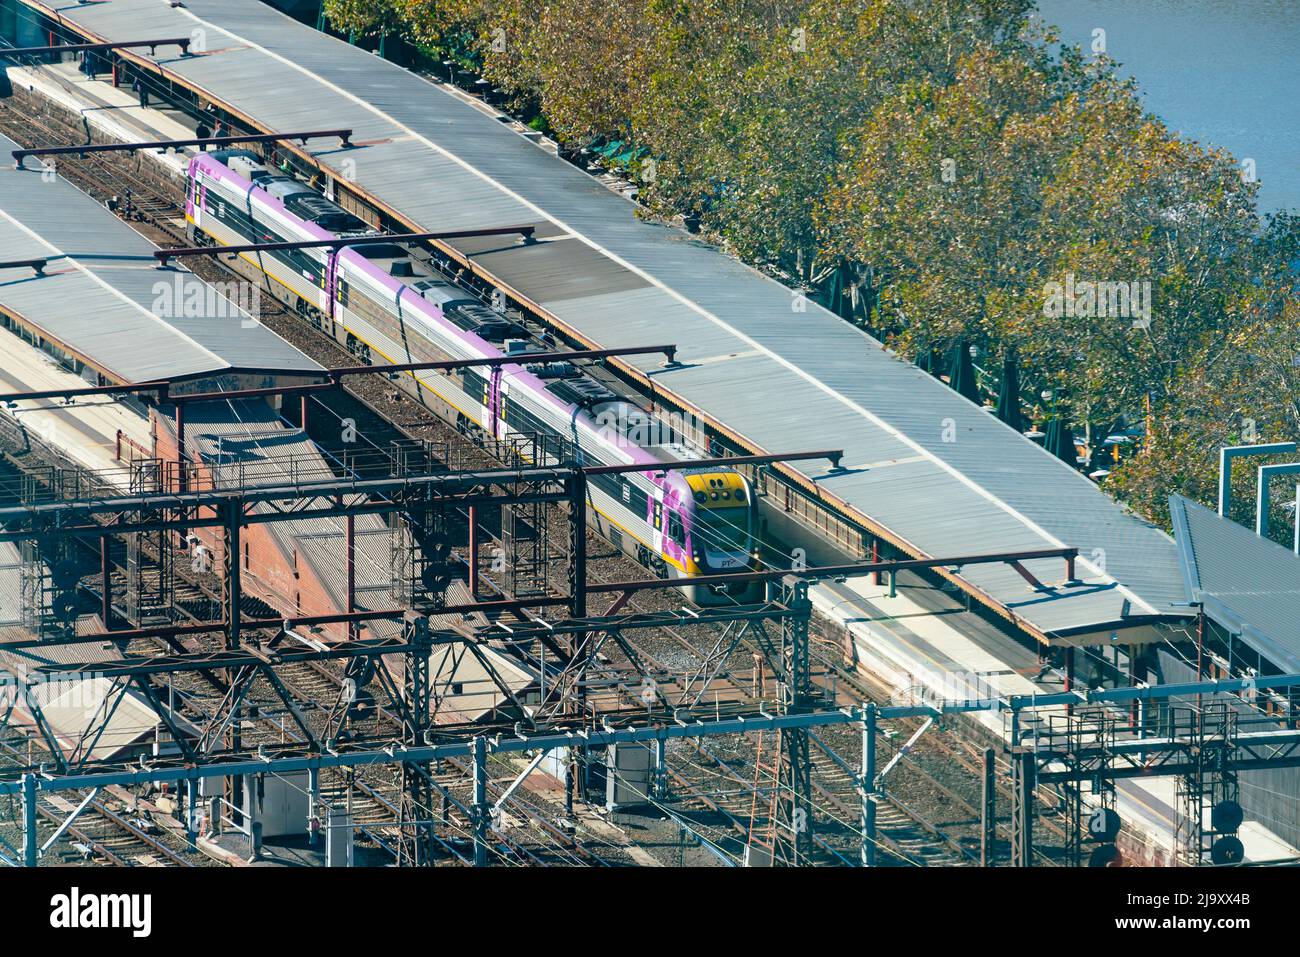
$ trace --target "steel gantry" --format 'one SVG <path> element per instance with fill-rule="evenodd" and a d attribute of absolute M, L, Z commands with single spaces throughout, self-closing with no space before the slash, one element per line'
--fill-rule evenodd
<path fill-rule="evenodd" d="M 748 849 L 750 864 L 798 866 L 811 860 L 815 824 L 812 794 L 810 739 L 807 729 L 794 726 L 773 731 L 766 765 L 763 759 L 764 742 L 760 739 Z M 777 714 L 797 715 L 814 709 L 815 701 L 808 640 L 811 611 L 807 580 L 790 574 L 776 583 L 780 602 L 791 612 L 780 620 L 780 642 L 774 647 L 760 627 L 758 646 L 777 682 Z"/>
<path fill-rule="evenodd" d="M 297 140 L 305 143 L 306 139 L 338 137 L 345 148 L 350 146 L 351 129 L 333 129 L 270 134 L 259 134 L 193 138 L 136 143 L 85 144 L 74 146 L 58 146 L 15 149 L 11 151 L 18 169 L 23 169 L 26 158 L 30 156 L 61 155 L 75 155 L 82 157 L 91 153 L 114 152 L 126 152 L 149 149 L 172 149 L 185 146 L 227 146 L 239 143 L 262 143 Z"/>
<path fill-rule="evenodd" d="M 1040 785 L 1061 787 L 1069 806 L 1070 829 L 1066 850 L 1073 863 L 1081 863 L 1084 839 L 1113 844 L 1115 835 L 1100 837 L 1083 823 L 1102 822 L 1115 807 L 1115 785 L 1119 780 L 1165 776 L 1176 778 L 1175 837 L 1178 857 L 1185 864 L 1230 863 L 1240 859 L 1240 843 L 1234 843 L 1240 810 L 1237 804 L 1237 775 L 1249 771 L 1300 767 L 1300 732 L 1293 719 L 1254 712 L 1236 697 L 1262 690 L 1290 691 L 1300 687 L 1300 676 L 1285 675 L 1262 679 L 1230 679 L 1009 699 L 1012 800 L 1012 866 L 1031 866 L 1034 860 L 1035 789 Z M 1126 705 L 1134 702 L 1163 704 L 1165 733 L 1149 736 L 1145 724 L 1129 725 Z M 1032 730 L 1025 728 L 1023 717 L 1071 702 L 1105 705 L 1113 710 L 1045 715 Z M 1201 696 L 1216 696 L 1195 706 L 1175 704 L 1178 699 L 1196 700 Z M 1227 815 L 1212 813 L 1226 804 L 1231 810 Z M 1216 823 L 1207 832 L 1204 821 L 1213 819 Z M 1094 858 L 1105 864 L 1110 858 Z"/>
<path fill-rule="evenodd" d="M 488 755 L 532 753 L 572 747 L 591 749 L 622 743 L 647 743 L 721 735 L 752 734 L 843 725 L 869 726 L 875 721 L 988 711 L 1030 714 L 1063 702 L 1012 698 L 989 701 L 945 701 L 919 705 L 822 709 L 782 715 L 760 713 L 717 718 L 677 714 L 662 722 L 637 721 L 622 727 L 598 727 L 585 731 L 553 730 L 525 733 L 516 729 L 489 735 L 482 726 L 448 733 L 446 741 L 398 748 L 359 743 L 314 752 L 300 745 L 286 745 L 251 754 L 218 756 L 208 763 L 189 763 L 178 755 L 163 754 L 142 766 L 111 768 L 95 767 L 78 774 L 56 775 L 31 769 L 0 774 L 0 794 L 24 798 L 24 826 L 33 856 L 38 848 L 34 810 L 37 794 L 118 786 L 141 786 L 192 781 L 237 775 L 284 774 L 469 758 L 485 768 Z M 1234 739 L 1234 765 L 1240 770 L 1300 766 L 1300 729 L 1239 733 Z M 1243 690 L 1247 683 L 1233 679 L 1135 689 L 1083 692 L 1078 698 L 1094 704 L 1123 704 L 1137 694 L 1149 702 L 1195 693 L 1225 693 Z M 1134 760 L 1118 770 L 1121 776 L 1151 775 L 1135 757 L 1145 749 L 1152 755 L 1186 755 L 1187 741 L 1179 739 L 1148 738 L 1118 741 L 1110 752 Z M 1258 681 L 1259 688 L 1300 688 L 1300 675 L 1284 675 Z M 1068 780 L 1073 770 L 1048 770 L 1037 776 L 1039 784 Z M 1163 765 L 1166 773 L 1181 773 L 1191 766 L 1175 758 Z M 864 739 L 864 770 L 872 765 L 868 739 Z M 490 813 L 484 776 L 482 804 Z M 863 861 L 871 851 L 864 831 Z M 486 842 L 487 823 L 480 831 Z"/>

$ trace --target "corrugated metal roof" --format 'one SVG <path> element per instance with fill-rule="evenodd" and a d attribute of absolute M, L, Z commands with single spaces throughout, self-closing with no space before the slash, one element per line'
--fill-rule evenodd
<path fill-rule="evenodd" d="M 35 276 L 31 268 L 0 269 L 0 307 L 40 331 L 42 335 L 124 383 L 234 371 L 317 372 L 321 367 L 186 269 L 158 270 L 152 257 L 155 246 L 82 191 L 61 178 L 44 176 L 37 161 L 29 161 L 29 169 L 0 166 L 0 260 L 12 261 L 51 256 L 44 278 Z M 19 146 L 0 134 L 0 154 Z"/>
<path fill-rule="evenodd" d="M 1208 615 L 1233 632 L 1267 660 L 1288 673 L 1300 672 L 1300 556 L 1203 506 L 1175 494 L 1169 499 L 1189 601 L 1202 603 Z"/>
<path fill-rule="evenodd" d="M 297 480 L 318 481 L 335 477 L 335 472 L 320 450 L 301 429 L 288 427 L 265 401 L 250 399 L 232 401 L 191 403 L 186 406 L 185 419 L 187 452 L 194 460 L 206 462 L 218 488 L 278 485 Z M 280 549 L 287 566 L 291 566 L 294 553 L 316 573 L 336 609 L 346 608 L 346 523 L 344 517 L 272 522 L 265 526 Z M 361 514 L 354 517 L 354 603 L 357 610 L 379 610 L 392 608 L 390 531 L 380 515 Z M 365 626 L 382 637 L 401 632 L 400 622 L 374 621 Z M 255 505 L 255 511 L 274 511 L 272 504 Z M 318 498 L 309 504 L 323 508 L 329 502 Z"/>
<path fill-rule="evenodd" d="M 355 186 L 420 229 L 502 226 L 545 220 L 560 239 L 482 256 L 519 297 L 542 305 L 555 321 L 601 347 L 640 345 L 670 336 L 679 346 L 682 368 L 659 370 L 650 358 L 628 360 L 689 408 L 701 411 L 756 448 L 775 452 L 844 447 L 847 472 L 831 476 L 804 465 L 798 470 L 849 511 L 882 529 L 918 555 L 938 556 L 1075 546 L 1081 548 L 1080 585 L 1036 592 L 1007 566 L 971 566 L 960 576 L 969 586 L 1044 635 L 1122 627 L 1125 616 L 1185 615 L 1173 541 L 1165 533 L 1127 513 L 1081 475 L 859 331 L 813 303 L 796 312 L 792 291 L 679 230 L 638 220 L 631 204 L 472 106 L 405 70 L 292 21 L 256 0 L 192 0 L 177 10 L 146 0 L 114 0 L 110 3 L 60 8 L 61 16 L 97 36 L 113 39 L 204 30 L 206 55 L 163 60 L 168 73 L 268 128 L 286 130 L 328 125 L 352 127 L 358 149 L 317 153 L 320 163 L 344 171 Z M 1027 566 L 1045 582 L 1060 581 L 1060 564 L 1040 561 Z"/>
<path fill-rule="evenodd" d="M 71 675 L 55 672 L 37 681 L 32 673 L 41 666 L 118 661 L 123 656 L 110 642 L 89 642 L 0 651 L 0 667 L 10 672 L 17 681 L 26 682 L 32 701 L 39 706 L 43 718 L 66 753 L 94 742 L 84 754 L 95 760 L 110 758 L 153 732 L 161 720 L 142 694 L 130 689 L 123 692 L 120 681 L 98 676 L 92 673 Z M 33 725 L 30 701 L 19 695 L 15 709 L 21 722 Z M 29 633 L 14 631 L 13 638 L 31 638 Z M 112 709 L 105 719 L 103 711 Z"/>

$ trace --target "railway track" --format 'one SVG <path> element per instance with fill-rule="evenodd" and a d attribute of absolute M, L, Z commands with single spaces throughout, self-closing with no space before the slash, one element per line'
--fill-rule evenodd
<path fill-rule="evenodd" d="M 65 832 L 71 840 L 71 849 L 86 862 L 101 861 L 118 866 L 169 866 L 194 867 L 197 853 L 193 848 L 181 853 L 172 846 L 180 842 L 175 837 L 165 838 L 166 832 L 144 816 L 132 818 L 113 810 L 102 799 L 95 799 Z M 38 814 L 53 826 L 59 826 L 74 807 L 62 799 L 55 804 L 49 794 L 38 803 Z"/>
<path fill-rule="evenodd" d="M 878 794 L 876 802 L 876 823 L 878 840 L 904 863 L 922 866 L 965 866 L 978 859 L 947 830 L 933 823 L 909 804 L 902 802 L 887 789 Z M 816 738 L 809 749 L 814 775 L 814 785 L 825 797 L 834 810 L 837 820 L 852 823 L 852 835 L 855 841 L 859 838 L 860 799 L 858 793 L 858 777 L 848 770 Z"/>
<path fill-rule="evenodd" d="M 359 832 L 377 847 L 396 857 L 403 832 L 398 819 L 399 788 L 395 781 L 368 782 L 355 778 L 344 784 L 338 772 L 322 783 L 325 802 L 351 792 L 348 802 Z M 284 664 L 277 673 L 303 715 L 319 733 L 340 696 L 343 676 L 318 661 Z M 70 827 L 67 839 L 90 850 L 92 858 L 113 864 L 125 859 L 120 851 L 130 850 L 134 858 L 144 860 L 150 848 L 165 861 L 177 863 L 167 846 L 153 847 L 148 833 L 139 828 L 133 833 L 130 822 L 95 801 L 85 813 L 95 812 L 119 831 L 112 839 Z M 558 808 L 542 808 L 515 795 L 509 803 L 535 843 L 554 842 L 572 846 L 557 856 L 563 861 L 600 866 L 609 863 L 598 854 L 575 844 L 572 836 L 551 824 L 546 818 L 560 814 Z M 207 581 L 177 569 L 172 605 L 192 624 L 220 617 L 219 582 L 210 574 Z M 241 722 L 244 745 L 306 743 L 296 727 L 285 719 L 282 703 L 272 697 L 248 703 L 257 707 L 257 720 Z M 173 675 L 169 689 L 176 714 L 199 728 L 207 725 L 214 701 L 214 689 L 194 673 Z M 553 856 L 511 836 L 495 835 L 493 844 L 507 860 L 541 863 Z M 437 785 L 445 794 L 459 788 L 467 802 L 471 776 L 465 764 L 448 762 L 449 772 L 437 777 Z M 276 611 L 255 597 L 246 595 L 241 609 L 247 617 L 261 619 L 279 617 Z M 442 826 L 467 836 L 473 832 L 468 816 L 453 809 L 443 814 Z M 402 732 L 399 718 L 382 708 L 377 708 L 373 720 L 396 741 Z M 114 561 L 111 578 L 115 594 L 125 594 L 125 567 Z M 189 641 L 190 647 L 215 649 L 219 643 L 196 638 Z M 444 842 L 449 858 L 464 858 L 452 844 Z M 161 641 L 150 641 L 155 650 L 165 652 L 174 650 Z M 493 783 L 488 792 L 499 798 L 502 789 Z M 46 805 L 46 816 L 54 822 L 56 812 Z M 9 752 L 21 758 L 17 746 L 10 745 Z"/>
<path fill-rule="evenodd" d="M 355 827 L 375 845 L 396 858 L 404 835 L 400 820 L 400 784 L 393 779 L 370 782 L 346 772 L 335 772 L 322 776 L 322 802 L 330 806 L 350 806 Z M 322 662 L 297 662 L 278 666 L 277 676 L 318 734 L 340 701 L 344 676 Z M 459 799 L 445 802 L 440 824 L 467 837 L 474 829 L 467 808 L 473 771 L 467 763 L 451 760 L 442 763 L 449 770 L 431 775 L 435 788 L 448 797 L 460 791 Z M 575 843 L 572 835 L 551 824 L 547 818 L 558 815 L 559 808 L 541 808 L 517 793 L 510 798 L 510 806 L 536 833 L 532 836 L 536 843 L 556 842 L 571 845 L 564 856 L 596 867 L 608 863 L 601 856 Z M 257 724 L 262 734 L 245 737 L 248 747 L 263 741 L 270 743 L 306 743 L 298 730 L 280 716 L 268 712 Z M 547 849 L 532 847 L 510 836 L 496 834 L 493 842 L 511 859 L 542 863 Z M 373 710 L 371 734 L 399 740 L 402 732 L 401 719 L 380 704 Z M 277 617 L 277 611 L 254 598 L 247 598 L 249 617 Z M 488 796 L 499 798 L 504 789 L 498 784 L 489 781 Z M 186 584 L 210 602 L 215 597 L 193 583 Z M 451 857 L 461 857 L 453 844 L 443 844 Z M 383 779 L 383 770 L 373 774 Z"/>
<path fill-rule="evenodd" d="M 143 812 L 130 813 L 126 808 L 114 809 L 107 797 L 95 795 L 73 822 L 65 827 L 61 839 L 46 852 L 45 857 L 57 857 L 61 864 L 74 865 L 106 864 L 116 866 L 170 866 L 191 867 L 210 862 L 195 848 L 186 844 L 183 838 L 170 829 L 160 826 Z M 60 793 L 41 792 L 37 803 L 38 837 L 44 844 L 80 804 L 80 795 L 75 803 Z M 24 761 L 27 755 L 11 741 L 0 741 L 0 751 Z"/>

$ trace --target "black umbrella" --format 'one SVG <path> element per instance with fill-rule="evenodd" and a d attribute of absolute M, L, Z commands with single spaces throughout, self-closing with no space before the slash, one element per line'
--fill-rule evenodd
<path fill-rule="evenodd" d="M 1003 369 L 996 411 L 996 416 L 1017 431 L 1022 432 L 1027 428 L 1021 407 L 1018 368 L 1013 354 L 1008 352 L 1004 358 Z"/>
<path fill-rule="evenodd" d="M 965 343 L 958 343 L 954 348 L 951 359 L 949 373 L 949 386 L 978 406 L 981 402 L 976 382 L 975 372 L 969 349 Z"/>
<path fill-rule="evenodd" d="M 1077 466 L 1077 452 L 1075 447 L 1073 434 L 1067 423 L 1059 418 L 1054 418 L 1048 423 L 1045 435 L 1044 446 L 1046 450 L 1072 466 Z"/>
<path fill-rule="evenodd" d="M 919 354 L 916 360 L 917 367 L 932 375 L 936 375 L 938 370 L 938 366 L 936 354 L 932 348 L 927 348 Z"/>

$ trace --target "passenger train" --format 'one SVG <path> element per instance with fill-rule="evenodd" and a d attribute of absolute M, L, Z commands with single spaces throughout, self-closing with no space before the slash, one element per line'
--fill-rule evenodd
<path fill-rule="evenodd" d="M 735 470 L 696 468 L 662 471 L 656 465 L 702 458 L 702 453 L 678 440 L 654 444 L 643 438 L 659 429 L 649 413 L 569 362 L 529 362 L 527 331 L 447 279 L 405 247 L 382 241 L 345 247 L 246 253 L 240 257 L 272 281 L 275 294 L 367 363 L 404 363 L 519 355 L 519 363 L 444 372 L 418 371 L 400 375 L 402 386 L 462 431 L 478 430 L 496 439 L 537 433 L 566 438 L 583 464 L 645 464 L 644 471 L 590 477 L 588 519 L 598 532 L 657 575 L 685 579 L 702 574 L 758 569 L 757 510 L 750 482 Z M 298 180 L 267 167 L 257 155 L 244 149 L 201 153 L 189 163 L 186 210 L 187 231 L 193 243 L 223 245 L 374 236 L 367 224 Z M 687 597 L 701 605 L 755 600 L 760 585 L 728 586 L 727 590 L 682 584 Z"/>

